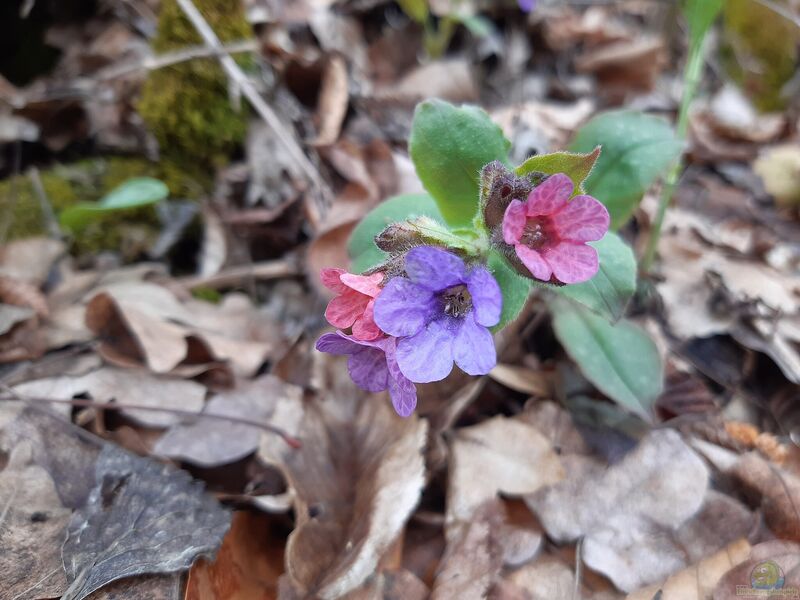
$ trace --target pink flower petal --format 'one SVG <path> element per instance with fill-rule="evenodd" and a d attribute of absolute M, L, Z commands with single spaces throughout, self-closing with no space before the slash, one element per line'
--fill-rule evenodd
<path fill-rule="evenodd" d="M 545 281 L 549 280 L 552 274 L 552 269 L 544 259 L 540 253 L 524 245 L 519 244 L 515 246 L 516 254 L 525 266 L 535 278 Z"/>
<path fill-rule="evenodd" d="M 322 282 L 325 287 L 336 293 L 342 293 L 347 290 L 347 286 L 343 284 L 340 278 L 342 274 L 347 273 L 343 269 L 333 268 L 323 268 L 320 272 L 320 277 Z"/>
<path fill-rule="evenodd" d="M 599 260 L 597 252 L 594 248 L 583 243 L 577 243 L 565 241 L 553 247 L 547 248 L 542 251 L 542 255 L 552 269 L 553 273 L 558 280 L 566 284 L 578 283 L 589 280 L 597 273 L 599 266 Z"/>
<path fill-rule="evenodd" d="M 371 341 L 380 337 L 383 332 L 379 329 L 374 320 L 374 300 L 370 300 L 367 304 L 364 310 L 363 315 L 357 318 L 353 324 L 352 329 L 352 334 L 355 339 L 366 341 Z"/>
<path fill-rule="evenodd" d="M 325 316 L 329 323 L 335 327 L 343 329 L 350 327 L 358 317 L 362 315 L 369 300 L 368 297 L 352 290 L 347 289 L 342 295 L 336 297 L 329 302 L 325 312 Z"/>
<path fill-rule="evenodd" d="M 572 181 L 568 176 L 562 173 L 558 173 L 550 176 L 541 184 L 533 189 L 528 198 L 526 204 L 527 216 L 531 217 L 543 215 L 549 215 L 560 209 L 569 200 L 574 188 Z"/>
<path fill-rule="evenodd" d="M 525 205 L 519 200 L 514 199 L 506 208 L 502 224 L 502 229 L 504 241 L 508 244 L 513 245 L 518 242 L 523 233 L 526 222 L 526 212 Z"/>
<path fill-rule="evenodd" d="M 580 195 L 571 200 L 562 208 L 551 216 L 551 221 L 561 240 L 570 240 L 582 242 L 599 240 L 604 236 L 608 229 L 610 222 L 610 217 L 608 211 L 604 205 L 593 197 L 585 195 Z"/>
<path fill-rule="evenodd" d="M 380 284 L 382 283 L 384 276 L 382 272 L 378 272 L 370 275 L 359 275 L 348 273 L 343 273 L 340 278 L 342 283 L 349 288 L 371 297 L 377 297 L 381 290 Z"/>

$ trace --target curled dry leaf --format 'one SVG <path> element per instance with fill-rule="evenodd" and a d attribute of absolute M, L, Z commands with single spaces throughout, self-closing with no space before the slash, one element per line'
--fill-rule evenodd
<path fill-rule="evenodd" d="M 661 38 L 653 36 L 642 36 L 630 41 L 620 41 L 597 48 L 591 48 L 576 58 L 575 65 L 578 72 L 595 73 L 601 85 L 599 89 L 602 93 L 618 98 L 622 98 L 633 90 L 652 90 L 657 78 L 667 63 L 665 43 Z"/>
<path fill-rule="evenodd" d="M 0 275 L 0 302 L 15 306 L 32 308 L 40 317 L 47 317 L 49 314 L 49 309 L 46 298 L 40 290 L 38 285 L 23 279 L 16 278 Z"/>
<path fill-rule="evenodd" d="M 750 554 L 750 545 L 745 539 L 740 539 L 685 569 L 671 576 L 665 581 L 659 584 L 640 589 L 628 595 L 625 600 L 652 600 L 661 591 L 660 600 L 705 600 L 710 597 L 721 578 L 730 570 L 745 561 Z"/>
<path fill-rule="evenodd" d="M 4 335 L 19 323 L 25 322 L 34 315 L 34 311 L 30 308 L 4 304 L 0 304 L 0 336 Z"/>
<path fill-rule="evenodd" d="M 301 450 L 290 449 L 274 436 L 263 436 L 259 456 L 266 462 L 279 467 L 294 493 L 297 525 L 289 538 L 286 553 L 287 584 L 301 597 L 338 598 L 362 585 L 375 570 L 381 558 L 398 535 L 417 503 L 424 483 L 424 465 L 422 453 L 426 437 L 426 423 L 413 416 L 407 420 L 397 417 L 384 395 L 365 398 L 351 391 L 349 396 L 331 398 L 303 406 L 298 399 L 293 408 L 287 402 L 274 422 L 303 441 Z"/>
<path fill-rule="evenodd" d="M 194 422 L 174 424 L 156 444 L 154 450 L 157 454 L 187 461 L 201 466 L 208 467 L 231 463 L 253 453 L 258 447 L 262 430 L 256 427 L 222 420 L 201 418 Z M 266 375 L 252 381 L 240 382 L 236 388 L 213 396 L 207 404 L 203 412 L 207 414 L 244 418 L 258 422 L 269 423 L 281 404 L 299 405 L 302 398 L 302 389 L 283 382 L 273 375 Z"/>
<path fill-rule="evenodd" d="M 497 586 L 490 597 L 493 600 L 550 600 L 571 598 L 575 588 L 575 575 L 573 570 L 556 557 L 550 556 L 545 556 L 533 563 L 516 570 L 505 577 L 501 585 Z"/>
<path fill-rule="evenodd" d="M 0 275 L 25 280 L 36 285 L 44 283 L 56 259 L 64 253 L 66 248 L 65 244 L 61 241 L 40 237 L 31 237 L 8 242 L 0 247 Z"/>
<path fill-rule="evenodd" d="M 674 561 L 661 561 L 674 553 L 674 542 L 665 548 L 642 546 L 640 541 L 656 531 L 677 529 L 700 509 L 706 496 L 709 474 L 702 460 L 684 443 L 679 434 L 669 429 L 650 432 L 636 447 L 619 462 L 609 467 L 595 460 L 578 456 L 565 457 L 565 469 L 570 476 L 564 481 L 526 497 L 526 502 L 537 515 L 550 536 L 561 543 L 584 537 L 583 557 L 587 565 L 605 574 L 622 590 L 628 591 L 664 578 L 687 564 L 679 562 L 683 553 L 675 552 Z M 623 569 L 618 569 L 619 561 L 628 565 Z M 628 563 L 636 558 L 640 562 Z"/>
<path fill-rule="evenodd" d="M 775 534 L 784 539 L 800 542 L 800 505 L 797 500 L 800 496 L 800 479 L 794 474 L 768 462 L 752 451 L 742 456 L 732 468 L 731 473 L 744 487 L 745 492 L 751 500 L 759 504 L 767 525 Z"/>
<path fill-rule="evenodd" d="M 344 59 L 337 55 L 332 55 L 326 62 L 323 74 L 321 88 L 318 103 L 317 119 L 319 123 L 318 134 L 313 144 L 320 146 L 332 144 L 338 139 L 348 106 L 349 98 L 349 92 L 347 66 Z"/>
<path fill-rule="evenodd" d="M 502 363 L 495 366 L 488 374 L 492 379 L 515 391 L 533 396 L 544 397 L 549 397 L 551 393 L 551 386 L 548 378 L 542 371 L 535 371 L 529 367 L 505 364 Z"/>

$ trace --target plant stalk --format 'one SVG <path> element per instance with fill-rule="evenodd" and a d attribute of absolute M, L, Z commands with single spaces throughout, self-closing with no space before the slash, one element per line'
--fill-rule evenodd
<path fill-rule="evenodd" d="M 702 40 L 691 48 L 690 54 L 685 68 L 684 77 L 685 85 L 681 101 L 676 128 L 678 137 L 685 140 L 687 135 L 690 106 L 696 94 L 703 68 L 707 44 L 705 35 Z M 645 273 L 649 272 L 655 256 L 667 208 L 671 203 L 673 194 L 683 170 L 684 148 L 674 163 L 665 180 L 656 216 L 641 265 L 641 270 Z"/>

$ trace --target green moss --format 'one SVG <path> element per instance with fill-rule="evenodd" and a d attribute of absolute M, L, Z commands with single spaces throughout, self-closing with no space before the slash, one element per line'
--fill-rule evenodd
<path fill-rule="evenodd" d="M 211 184 L 207 176 L 200 178 L 169 162 L 155 163 L 139 158 L 115 158 L 86 160 L 71 164 L 57 166 L 40 172 L 41 181 L 51 207 L 56 214 L 79 202 L 97 200 L 128 179 L 140 176 L 150 176 L 164 181 L 170 190 L 170 197 L 190 199 L 199 197 Z M 161 227 L 154 208 L 151 206 L 102 216 L 88 225 L 72 242 L 71 252 L 76 255 L 93 254 L 103 250 L 122 251 L 124 257 L 132 258 L 157 235 Z M 8 218 L 11 225 L 8 231 L 9 240 L 47 233 L 47 221 L 38 197 L 28 176 L 20 175 L 0 183 L 0 219 Z"/>
<path fill-rule="evenodd" d="M 196 164 L 211 167 L 224 164 L 233 150 L 241 144 L 246 132 L 246 110 L 235 110 L 231 103 L 228 92 L 228 79 L 215 58 L 201 58 L 151 72 L 143 88 L 137 109 L 158 141 L 163 154 L 186 164 Z M 152 41 L 153 50 L 160 53 L 183 49 L 200 44 L 202 40 L 174 0 L 164 0 L 161 6 L 157 34 Z M 196 5 L 212 28 L 223 42 L 236 41 L 252 36 L 252 30 L 245 17 L 240 0 L 195 0 Z M 239 63 L 244 67 L 251 63 L 245 59 Z"/>
<path fill-rule="evenodd" d="M 723 63 L 730 74 L 752 98 L 761 110 L 780 110 L 788 100 L 781 95 L 782 88 L 792 77 L 798 66 L 798 43 L 800 39 L 796 26 L 770 8 L 754 0 L 729 0 L 725 3 L 724 16 L 724 42 L 722 48 Z M 776 0 L 785 5 L 786 1 Z"/>

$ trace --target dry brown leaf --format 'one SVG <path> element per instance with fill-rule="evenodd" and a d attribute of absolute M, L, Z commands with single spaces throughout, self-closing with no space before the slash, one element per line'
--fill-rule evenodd
<path fill-rule="evenodd" d="M 431 600 L 448 600 L 456 598 L 484 598 L 500 572 L 502 564 L 502 551 L 498 542 L 498 527 L 502 521 L 502 507 L 497 500 L 490 500 L 471 513 L 471 519 L 448 527 L 448 546 L 439 567 L 431 594 Z"/>
<path fill-rule="evenodd" d="M 201 418 L 191 423 L 179 423 L 170 428 L 155 445 L 154 452 L 160 455 L 187 461 L 205 467 L 210 467 L 233 462 L 250 454 L 258 448 L 261 430 L 255 427 L 223 420 Z M 277 406 L 282 403 L 299 404 L 302 397 L 302 389 L 283 382 L 273 375 L 266 375 L 252 381 L 239 382 L 237 388 L 216 395 L 209 400 L 203 413 L 251 420 L 257 422 L 268 423 L 275 412 L 281 409 Z"/>
<path fill-rule="evenodd" d="M 9 241 L 0 248 L 0 274 L 5 276 L 28 281 L 36 285 L 41 285 L 46 279 L 55 260 L 64 253 L 66 248 L 63 242 L 47 238 L 37 237 Z"/>
<path fill-rule="evenodd" d="M 556 484 L 564 477 L 564 470 L 549 441 L 533 426 L 518 419 L 497 416 L 478 425 L 457 430 L 451 444 L 450 479 L 448 486 L 447 511 L 448 524 L 471 520 L 473 512 L 487 501 L 492 500 L 500 493 L 519 496 L 533 493 L 545 486 Z"/>
<path fill-rule="evenodd" d="M 45 469 L 34 463 L 32 442 L 21 442 L 10 448 L 4 447 L 0 438 L 0 451 L 8 453 L 8 463 L 0 472 L 0 524 L 0 548 L 0 568 L 3 574 L 0 578 L 0 598 L 48 598 L 61 596 L 67 588 L 66 576 L 62 566 L 60 550 L 72 510 L 63 506 L 52 479 Z M 0 412 L 0 429 L 5 425 Z"/>
<path fill-rule="evenodd" d="M 712 555 L 702 559 L 697 563 L 671 576 L 663 583 L 640 589 L 628 595 L 625 600 L 653 600 L 661 590 L 660 600 L 706 600 L 710 597 L 721 578 L 731 569 L 746 560 L 750 554 L 751 546 L 746 540 L 741 539 L 734 542 Z"/>
<path fill-rule="evenodd" d="M 0 304 L 0 336 L 4 335 L 19 323 L 25 322 L 34 315 L 34 311 L 30 308 L 23 307 L 6 304 Z"/>
<path fill-rule="evenodd" d="M 767 525 L 780 537 L 787 540 L 800 541 L 800 478 L 766 461 L 756 453 L 751 452 L 741 457 L 731 470 L 731 474 L 737 479 L 744 488 L 745 493 L 755 502 L 759 503 Z"/>
<path fill-rule="evenodd" d="M 318 135 L 312 143 L 318 146 L 325 146 L 333 143 L 338 139 L 348 106 L 349 96 L 347 65 L 342 57 L 334 54 L 328 57 L 324 69 L 317 109 Z"/>
<path fill-rule="evenodd" d="M 517 600 L 512 594 L 517 592 L 519 600 L 550 600 L 571 598 L 575 587 L 575 575 L 571 568 L 555 557 L 545 556 L 531 564 L 525 566 L 511 573 L 504 581 L 509 587 L 501 593 L 496 592 L 490 596 L 493 600 Z"/>
<path fill-rule="evenodd" d="M 650 36 L 641 36 L 632 40 L 615 42 L 601 47 L 589 49 L 575 59 L 576 71 L 595 74 L 600 82 L 599 90 L 604 94 L 622 98 L 633 91 L 644 91 L 652 89 L 658 76 L 667 63 L 665 43 L 660 37 Z"/>
<path fill-rule="evenodd" d="M 49 308 L 44 294 L 40 291 L 39 286 L 26 280 L 0 275 L 0 302 L 15 306 L 32 308 L 40 317 L 47 317 L 49 314 Z"/>
<path fill-rule="evenodd" d="M 728 84 L 716 93 L 709 103 L 707 108 L 711 126 L 721 135 L 729 139 L 763 144 L 773 140 L 780 135 L 786 124 L 786 118 L 780 113 L 766 114 L 760 114 L 744 94 L 738 87 Z"/>
<path fill-rule="evenodd" d="M 259 456 L 266 462 L 279 468 L 294 492 L 297 526 L 289 538 L 286 554 L 286 565 L 289 584 L 296 594 L 327 599 L 338 598 L 362 585 L 375 570 L 381 558 L 397 537 L 418 501 L 423 486 L 424 466 L 422 452 L 426 437 L 426 423 L 417 418 L 401 419 L 392 410 L 385 394 L 365 398 L 350 384 L 340 396 L 335 383 L 330 386 L 330 396 L 304 406 L 298 401 L 281 405 L 283 414 L 274 416 L 273 422 L 304 442 L 300 450 L 292 450 L 274 436 L 263 436 Z M 347 375 L 341 361 L 332 361 L 343 378 Z"/>
<path fill-rule="evenodd" d="M 542 371 L 535 371 L 527 367 L 515 365 L 503 364 L 502 363 L 495 366 L 488 374 L 490 378 L 515 391 L 533 396 L 544 397 L 549 397 L 552 391 L 549 379 Z"/>
<path fill-rule="evenodd" d="M 14 386 L 14 391 L 24 397 L 68 400 L 86 393 L 95 401 L 105 403 L 114 400 L 121 404 L 132 404 L 194 412 L 199 412 L 203 406 L 207 388 L 197 383 L 180 379 L 152 375 L 148 373 L 111 367 L 107 367 L 76 377 L 66 376 L 33 380 Z M 122 409 L 122 413 L 148 427 L 166 427 L 181 421 L 184 417 L 170 413 L 131 409 Z"/>
<path fill-rule="evenodd" d="M 412 105 L 416 102 L 431 97 L 436 97 L 453 102 L 474 102 L 479 98 L 479 93 L 470 62 L 463 59 L 450 59 L 430 62 L 414 68 L 395 84 L 375 90 L 374 97 L 392 102 Z"/>
<path fill-rule="evenodd" d="M 800 595 L 800 545 L 779 540 L 775 540 L 755 545 L 750 552 L 749 559 L 730 570 L 725 574 L 714 589 L 712 600 L 729 600 L 733 598 L 762 597 L 792 598 Z M 783 577 L 782 585 L 777 585 L 780 577 Z M 778 592 L 770 594 L 768 590 Z"/>
<path fill-rule="evenodd" d="M 668 543 L 663 547 L 644 545 L 650 533 L 662 530 L 676 530 L 700 509 L 706 495 L 709 473 L 703 461 L 684 443 L 679 434 L 670 430 L 657 430 L 648 434 L 637 447 L 616 464 L 607 467 L 598 461 L 574 455 L 563 458 L 565 471 L 570 475 L 564 481 L 526 497 L 526 501 L 539 518 L 548 534 L 557 541 L 564 542 L 584 537 L 583 558 L 588 566 L 605 574 L 624 592 L 664 578 L 687 564 L 681 561 L 684 554 L 675 551 L 675 543 Z M 617 568 L 620 561 L 627 565 L 624 569 Z"/>
<path fill-rule="evenodd" d="M 246 512 L 236 512 L 221 547 L 213 561 L 201 560 L 194 564 L 189 573 L 184 600 L 272 600 L 277 599 L 278 579 L 283 571 L 283 551 L 284 539 L 276 525 L 270 517 Z"/>

